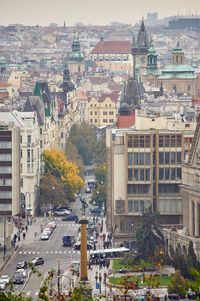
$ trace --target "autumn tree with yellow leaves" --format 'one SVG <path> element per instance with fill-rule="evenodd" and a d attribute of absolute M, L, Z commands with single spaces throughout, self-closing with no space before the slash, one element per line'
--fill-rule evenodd
<path fill-rule="evenodd" d="M 81 178 L 79 174 L 79 170 L 77 166 L 74 162 L 68 160 L 64 152 L 56 149 L 47 149 L 49 150 L 44 150 L 43 155 L 43 157 L 45 165 L 45 175 L 48 171 L 64 185 L 64 189 L 68 200 L 72 199 L 75 193 L 78 191 L 83 187 L 84 183 L 83 179 Z"/>

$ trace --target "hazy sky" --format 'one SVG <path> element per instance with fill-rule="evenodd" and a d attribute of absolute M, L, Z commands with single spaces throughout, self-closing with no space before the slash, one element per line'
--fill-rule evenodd
<path fill-rule="evenodd" d="M 66 21 L 66 25 L 72 26 L 75 22 L 82 22 L 85 24 L 96 24 L 103 25 L 108 24 L 113 21 L 118 21 L 133 24 L 141 19 L 142 15 L 146 18 L 146 12 L 158 12 L 159 18 L 172 15 L 181 14 L 200 14 L 200 0 L 0 0 L 0 24 L 5 25 L 15 23 L 19 23 L 27 25 L 47 25 L 50 23 L 58 23 L 59 25 L 63 24 L 64 20 Z"/>

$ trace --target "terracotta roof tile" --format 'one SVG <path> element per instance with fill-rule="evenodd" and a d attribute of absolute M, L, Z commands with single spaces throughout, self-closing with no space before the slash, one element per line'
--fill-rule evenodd
<path fill-rule="evenodd" d="M 91 52 L 91 54 L 131 54 L 131 50 L 132 46 L 130 42 L 131 41 L 100 41 Z"/>
<path fill-rule="evenodd" d="M 102 94 L 98 100 L 98 102 L 101 102 L 106 101 L 104 100 L 108 97 L 109 98 L 114 102 L 118 102 L 119 100 L 119 92 L 117 91 L 112 91 L 114 92 L 107 94 L 109 93 Z"/>

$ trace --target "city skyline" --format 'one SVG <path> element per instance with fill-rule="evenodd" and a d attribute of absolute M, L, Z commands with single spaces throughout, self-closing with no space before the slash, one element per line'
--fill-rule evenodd
<path fill-rule="evenodd" d="M 165 1 L 147 0 L 142 0 L 138 2 L 135 0 L 124 0 L 120 5 L 114 0 L 101 0 L 101 2 L 94 0 L 77 1 L 73 3 L 68 0 L 42 0 L 42 2 L 38 0 L 21 0 L 8 2 L 4 2 L 1 0 L 0 25 L 5 25 L 17 23 L 27 25 L 37 25 L 45 26 L 51 23 L 56 23 L 61 26 L 65 21 L 67 26 L 72 26 L 78 22 L 81 22 L 85 24 L 106 25 L 115 21 L 133 24 L 139 21 L 143 16 L 145 19 L 148 12 L 157 12 L 159 19 L 169 16 L 176 15 L 200 15 L 200 3 L 196 0 L 185 1 L 177 0 L 176 2 L 172 0 Z"/>

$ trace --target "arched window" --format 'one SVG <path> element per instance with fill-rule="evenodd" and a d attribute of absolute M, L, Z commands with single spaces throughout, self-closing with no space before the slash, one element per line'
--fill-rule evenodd
<path fill-rule="evenodd" d="M 176 62 L 179 62 L 178 55 L 176 57 Z"/>
<path fill-rule="evenodd" d="M 176 93 L 177 89 L 175 83 L 173 86 L 173 92 Z"/>
<path fill-rule="evenodd" d="M 188 92 L 192 91 L 191 90 L 191 86 L 189 84 L 188 86 Z"/>

